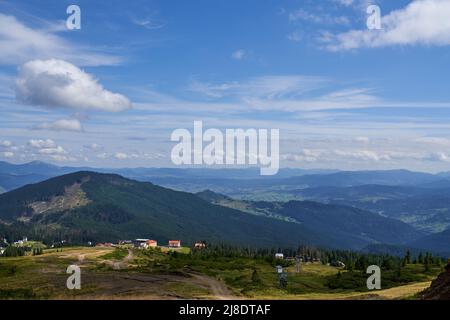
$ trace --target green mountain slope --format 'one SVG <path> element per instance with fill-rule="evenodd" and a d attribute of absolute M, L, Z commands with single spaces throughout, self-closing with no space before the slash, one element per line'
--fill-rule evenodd
<path fill-rule="evenodd" d="M 442 232 L 429 235 L 419 239 L 410 244 L 413 246 L 421 249 L 428 250 L 431 248 L 436 252 L 444 253 L 446 256 L 450 256 L 450 228 Z"/>
<path fill-rule="evenodd" d="M 384 217 L 378 214 L 356 208 L 343 205 L 331 204 L 326 204 L 310 201 L 269 202 L 263 201 L 253 201 L 235 200 L 228 197 L 217 195 L 210 191 L 205 191 L 197 194 L 197 195 L 210 202 L 231 208 L 237 209 L 261 216 L 268 216 L 272 218 L 299 223 L 313 230 L 320 230 L 321 234 L 332 236 L 341 242 L 345 241 L 345 246 L 350 248 L 359 249 L 368 244 L 380 243 L 389 244 L 405 244 L 415 240 L 425 234 L 400 221 Z"/>
<path fill-rule="evenodd" d="M 166 241 L 171 238 L 181 239 L 185 243 L 200 240 L 255 246 L 296 246 L 300 244 L 314 244 L 324 246 L 341 245 L 335 239 L 311 230 L 302 225 L 264 217 L 258 217 L 239 211 L 211 204 L 192 194 L 170 190 L 148 183 L 134 181 L 115 175 L 86 172 L 79 172 L 46 180 L 38 184 L 30 185 L 0 195 L 0 234 L 19 237 L 25 235 L 50 242 L 57 240 L 65 240 L 74 242 L 97 241 L 114 241 L 139 237 L 155 238 L 160 241 Z"/>

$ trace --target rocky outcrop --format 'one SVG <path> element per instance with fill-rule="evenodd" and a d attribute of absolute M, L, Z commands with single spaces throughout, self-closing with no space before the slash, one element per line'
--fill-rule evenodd
<path fill-rule="evenodd" d="M 445 271 L 440 274 L 432 283 L 430 287 L 424 291 L 422 295 L 422 299 L 427 300 L 450 300 L 450 263 L 445 267 Z"/>

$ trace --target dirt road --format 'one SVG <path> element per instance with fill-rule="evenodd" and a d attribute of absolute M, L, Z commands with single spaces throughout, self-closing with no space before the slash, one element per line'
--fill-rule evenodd
<path fill-rule="evenodd" d="M 227 300 L 236 299 L 239 298 L 235 296 L 228 288 L 224 283 L 216 279 L 202 274 L 196 273 L 189 273 L 189 275 L 203 283 L 209 287 L 212 293 L 212 299 L 221 300 Z"/>
<path fill-rule="evenodd" d="M 105 262 L 109 264 L 110 264 L 114 270 L 119 270 L 124 269 L 128 267 L 128 264 L 134 257 L 133 251 L 130 249 L 128 249 L 128 254 L 123 260 L 114 262 L 110 261 Z"/>

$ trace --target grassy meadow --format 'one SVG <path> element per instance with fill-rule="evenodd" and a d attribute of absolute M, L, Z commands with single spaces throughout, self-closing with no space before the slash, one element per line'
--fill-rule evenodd
<path fill-rule="evenodd" d="M 273 260 L 261 258 L 210 256 L 191 253 L 189 247 L 176 250 L 163 249 L 137 249 L 126 247 L 117 248 L 99 247 L 72 247 L 59 249 L 47 249 L 40 255 L 27 255 L 20 257 L 0 257 L 0 299 L 227 299 L 231 298 L 244 299 L 414 299 L 416 294 L 425 289 L 442 269 L 436 265 L 426 271 L 423 264 L 408 264 L 399 270 L 382 272 L 382 290 L 369 291 L 366 287 L 367 275 L 360 271 L 350 271 L 319 263 L 302 264 L 299 271 L 293 263 L 283 262 L 287 275 L 287 286 L 280 287 Z M 70 264 L 78 264 L 81 269 L 81 290 L 67 290 L 66 281 L 69 276 L 65 271 Z"/>

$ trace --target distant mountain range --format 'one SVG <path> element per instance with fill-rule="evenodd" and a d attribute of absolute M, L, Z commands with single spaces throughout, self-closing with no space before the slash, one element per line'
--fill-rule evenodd
<path fill-rule="evenodd" d="M 271 178 L 260 176 L 258 168 L 236 169 L 173 168 L 121 168 L 117 169 L 107 168 L 73 167 L 61 167 L 39 161 L 35 161 L 23 164 L 12 164 L 4 161 L 0 161 L 0 190 L 9 191 L 27 184 L 43 181 L 47 179 L 65 174 L 81 171 L 90 171 L 102 173 L 112 173 L 117 174 L 140 181 L 146 181 L 158 183 L 160 185 L 166 184 L 168 185 L 173 184 L 178 185 L 189 184 L 194 188 L 199 187 L 197 191 L 204 190 L 205 183 L 213 183 L 218 180 L 229 180 L 232 186 L 234 179 L 245 180 L 268 180 Z M 286 168 L 280 170 L 275 179 L 280 179 L 307 174 L 322 174 L 334 172 L 336 170 L 312 170 L 292 169 Z M 187 191 L 196 191 L 194 190 L 184 190 Z"/>
<path fill-rule="evenodd" d="M 309 170 L 282 168 L 276 176 L 260 176 L 258 168 L 236 169 L 176 168 L 125 168 L 119 169 L 76 167 L 61 167 L 38 161 L 18 165 L 0 161 L 0 190 L 8 191 L 30 183 L 40 182 L 52 177 L 79 171 L 91 171 L 103 173 L 113 173 L 140 181 L 146 181 L 177 190 L 192 192 L 198 192 L 208 189 L 212 191 L 237 197 L 248 197 L 253 199 L 259 195 L 263 195 L 264 199 L 270 199 L 272 195 L 276 200 L 286 196 L 286 191 L 290 190 L 320 187 L 348 187 L 374 184 L 394 186 L 421 186 L 431 188 L 450 186 L 450 174 L 446 173 L 436 174 L 421 173 L 404 170 L 372 171 Z"/>
<path fill-rule="evenodd" d="M 288 246 L 295 247 L 302 244 L 308 244 L 336 248 L 359 249 L 374 243 L 404 244 L 418 239 L 422 234 L 406 224 L 365 211 L 345 206 L 323 204 L 311 202 L 290 202 L 285 204 L 271 203 L 252 203 L 252 207 L 273 214 L 259 214 L 212 203 L 202 195 L 198 195 L 175 191 L 144 182 L 139 182 L 116 175 L 90 172 L 77 172 L 50 179 L 40 183 L 29 185 L 0 195 L 0 232 L 13 238 L 25 235 L 47 241 L 68 240 L 75 242 L 98 241 L 116 241 L 120 239 L 143 237 L 155 238 L 161 241 L 166 241 L 171 238 L 178 238 L 189 243 L 198 240 L 204 240 L 223 243 L 258 246 Z"/>
<path fill-rule="evenodd" d="M 143 182 L 152 182 L 154 187 L 171 193 L 175 191 L 162 188 L 155 185 L 186 192 L 198 192 L 207 189 L 212 190 L 189 196 L 197 202 L 202 198 L 209 205 L 221 205 L 221 210 L 231 209 L 252 219 L 266 219 L 280 227 L 276 232 L 286 232 L 282 226 L 296 224 L 295 228 L 304 228 L 302 236 L 295 236 L 291 244 L 298 240 L 325 245 L 333 243 L 342 248 L 360 248 L 366 245 L 387 245 L 394 246 L 413 245 L 418 248 L 445 249 L 450 240 L 445 243 L 450 227 L 450 173 L 434 174 L 420 173 L 403 170 L 375 171 L 342 171 L 282 169 L 279 175 L 272 177 L 260 177 L 258 169 L 191 169 L 169 168 L 100 169 L 60 167 L 41 162 L 34 162 L 18 165 L 0 161 L 0 193 L 20 188 L 31 183 L 38 183 L 51 178 L 76 172 L 80 169 L 98 177 L 93 171 L 101 173 L 112 173 Z M 64 215 L 54 223 L 48 223 L 48 216 L 33 216 L 35 226 L 58 227 L 68 231 L 72 225 L 65 219 L 69 216 Z M 78 231 L 97 239 L 105 239 L 114 236 L 110 231 L 100 232 L 100 228 Z M 30 227 L 26 215 L 13 218 L 15 230 Z M 395 226 L 396 235 L 382 235 L 381 231 L 373 232 L 368 226 L 378 224 L 390 232 L 389 226 Z M 192 238 L 182 234 L 187 240 L 203 236 L 218 240 L 223 237 L 213 237 L 207 233 L 191 233 Z M 135 208 L 130 212 L 127 208 L 125 216 L 143 217 Z M 128 228 L 125 224 L 117 235 L 135 235 L 123 231 Z M 253 244 L 257 242 L 274 244 L 280 241 L 256 240 L 256 235 Z M 104 199 L 93 203 L 106 201 L 109 206 L 111 201 L 106 194 Z M 247 239 L 243 231 L 236 239 Z M 5 220 L 5 212 L 0 211 L 0 220 Z M 157 235 L 169 237 L 167 233 L 157 231 Z M 4 194 L 7 200 L 15 191 Z M 36 222 L 37 217 L 47 217 Z M 87 188 L 88 183 L 79 188 Z M 163 209 L 159 214 L 167 214 Z M 39 201 L 39 197 L 30 201 Z M 82 208 L 91 208 L 89 204 Z M 38 184 L 39 188 L 47 188 Z M 172 231 L 177 228 L 168 227 Z M 76 208 L 71 211 L 78 212 Z"/>

